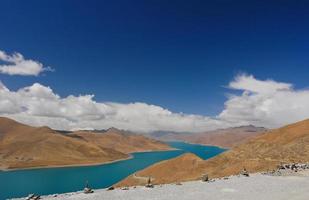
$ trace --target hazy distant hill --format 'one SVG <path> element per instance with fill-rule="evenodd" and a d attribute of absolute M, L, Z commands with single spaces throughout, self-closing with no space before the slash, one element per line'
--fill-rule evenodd
<path fill-rule="evenodd" d="M 138 172 L 136 176 L 141 176 L 146 177 L 150 176 L 154 178 L 154 183 L 169 183 L 177 181 L 183 181 L 199 179 L 202 175 L 206 173 L 211 177 L 220 177 L 237 174 L 245 167 L 250 172 L 266 171 L 271 169 L 275 169 L 280 163 L 290 163 L 294 162 L 299 163 L 305 163 L 309 162 L 309 119 L 277 129 L 269 131 L 232 148 L 232 149 L 206 161 L 201 161 L 196 155 L 190 154 L 186 154 L 170 160 L 160 162 L 143 170 Z M 117 184 L 117 186 L 143 184 L 141 179 L 137 179 L 133 176 L 129 176 L 129 177 Z"/>
<path fill-rule="evenodd" d="M 256 127 L 251 125 L 249 126 L 245 126 L 222 129 L 200 133 L 187 133 L 169 132 L 159 131 L 151 133 L 149 136 L 156 139 L 163 141 L 173 141 L 177 140 L 200 144 L 219 146 L 223 147 L 230 148 L 235 145 L 242 143 L 247 140 L 265 132 L 267 129 L 260 127 Z"/>
<path fill-rule="evenodd" d="M 169 149 L 169 146 L 163 143 L 141 136 L 129 135 L 127 136 L 115 129 L 112 129 L 103 134 L 99 133 L 83 132 L 70 133 L 58 132 L 47 127 L 33 127 L 22 124 L 8 118 L 0 117 L 0 160 L 1 158 L 0 168 L 5 169 L 51 166 L 76 165 L 83 165 L 101 163 L 127 158 L 130 156 L 126 153 L 137 151 L 164 150 Z"/>
<path fill-rule="evenodd" d="M 89 131 L 77 131 L 68 135 L 73 136 L 77 136 L 88 142 L 104 148 L 110 148 L 118 151 L 124 153 L 140 152 L 149 151 L 154 151 L 167 150 L 171 149 L 169 146 L 162 142 L 152 139 L 148 138 L 144 136 L 125 131 L 114 128 L 109 129 L 100 133 L 96 133 Z"/>

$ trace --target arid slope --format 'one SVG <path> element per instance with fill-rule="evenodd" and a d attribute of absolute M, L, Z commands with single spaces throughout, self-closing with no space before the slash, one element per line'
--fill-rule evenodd
<path fill-rule="evenodd" d="M 299 162 L 300 163 L 309 162 L 309 119 L 289 125 L 265 133 L 242 144 L 237 146 L 230 150 L 216 157 L 205 162 L 205 169 L 213 176 L 224 176 L 237 173 L 244 167 L 253 172 L 259 171 L 263 171 L 276 168 L 281 163 Z"/>
<path fill-rule="evenodd" d="M 250 172 L 255 172 L 271 170 L 276 168 L 281 163 L 290 163 L 294 162 L 303 163 L 309 162 L 309 120 L 305 120 L 281 128 L 269 131 L 233 148 L 232 149 L 206 161 L 193 162 L 198 159 L 195 155 L 187 154 L 181 156 L 177 158 L 161 162 L 147 168 L 137 173 L 138 175 L 147 177 L 150 176 L 154 178 L 154 183 L 160 184 L 164 183 L 168 183 L 176 181 L 183 181 L 200 179 L 203 174 L 207 173 L 211 178 L 216 177 L 220 177 L 238 174 L 244 167 Z M 142 184 L 141 182 L 137 182 L 133 176 L 131 176 L 117 184 L 117 186 L 132 185 L 137 183 Z M 187 170 L 188 168 L 195 170 Z"/>
<path fill-rule="evenodd" d="M 67 134 L 62 134 L 47 127 L 33 127 L 22 124 L 8 118 L 0 117 L 0 169 L 12 169 L 36 167 L 75 165 L 86 165 L 104 163 L 121 159 L 129 158 L 129 152 L 139 151 L 160 150 L 165 150 L 169 149 L 169 146 L 163 143 L 152 140 L 145 137 L 131 136 L 139 138 L 129 140 L 130 136 L 126 136 L 119 133 L 95 133 L 89 133 L 84 139 L 83 134 L 76 133 Z"/>
<path fill-rule="evenodd" d="M 190 153 L 187 153 L 172 159 L 163 161 L 162 161 L 153 165 L 130 176 L 115 185 L 117 187 L 129 186 L 140 185 L 145 185 L 147 182 L 150 176 L 153 184 L 172 183 L 183 181 L 195 180 L 199 177 L 205 172 L 202 165 L 205 161 L 194 154 Z"/>
<path fill-rule="evenodd" d="M 49 166 L 75 165 L 84 164 L 88 164 L 101 163 L 121 159 L 128 158 L 128 155 L 108 148 L 102 148 L 84 141 L 65 136 L 47 127 L 39 127 L 39 128 L 27 126 L 6 118 L 0 118 L 0 134 L 1 132 L 0 148 L 1 168 L 9 168 L 7 169 Z"/>

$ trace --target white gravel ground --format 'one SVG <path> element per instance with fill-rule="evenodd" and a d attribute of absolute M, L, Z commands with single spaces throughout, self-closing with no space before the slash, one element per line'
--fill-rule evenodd
<path fill-rule="evenodd" d="M 84 194 L 80 192 L 56 195 L 58 197 L 54 197 L 51 195 L 42 197 L 42 199 L 48 199 L 55 200 L 59 199 L 70 200 L 196 200 L 200 199 L 213 200 L 309 200 L 309 176 L 271 176 L 258 174 L 254 174 L 249 177 L 239 177 L 235 176 L 231 177 L 227 180 L 217 180 L 207 183 L 199 181 L 190 182 L 186 182 L 181 185 L 169 184 L 171 185 L 156 186 L 153 188 L 138 187 L 127 190 L 118 189 L 111 191 L 106 191 L 106 189 L 95 190 L 93 194 Z"/>

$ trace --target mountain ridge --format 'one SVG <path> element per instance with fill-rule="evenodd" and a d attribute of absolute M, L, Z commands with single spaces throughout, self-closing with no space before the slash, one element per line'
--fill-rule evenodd
<path fill-rule="evenodd" d="M 252 125 L 247 125 L 249 126 L 244 126 L 234 127 L 223 129 L 218 129 L 211 131 L 196 133 L 172 132 L 157 131 L 149 134 L 148 136 L 155 139 L 163 141 L 183 141 L 191 143 L 207 145 L 219 146 L 225 148 L 230 148 L 247 140 L 261 134 L 268 130 L 263 127 L 256 127 Z"/>
<path fill-rule="evenodd" d="M 78 135 L 74 132 L 70 133 L 61 133 L 46 126 L 38 127 L 34 127 L 26 125 L 5 117 L 0 117 L 0 157 L 2 161 L 0 164 L 0 169 L 6 170 L 11 169 L 29 168 L 38 167 L 49 167 L 79 165 L 90 165 L 115 161 L 130 158 L 130 153 L 137 151 L 167 150 L 171 149 L 167 144 L 140 136 L 138 138 L 127 136 L 131 138 L 130 143 L 126 140 L 124 135 L 117 132 L 111 132 L 108 134 L 102 134 L 105 140 L 111 140 L 109 134 L 113 134 L 113 138 L 117 137 L 114 143 L 118 145 L 126 146 L 127 148 L 119 152 L 119 148 L 113 148 L 111 141 L 109 145 L 95 143 L 93 138 L 101 137 L 101 133 L 91 133 L 91 137 L 83 138 L 83 135 Z M 140 143 L 143 145 L 136 144 L 136 148 L 131 149 L 127 146 L 134 145 L 134 143 Z"/>

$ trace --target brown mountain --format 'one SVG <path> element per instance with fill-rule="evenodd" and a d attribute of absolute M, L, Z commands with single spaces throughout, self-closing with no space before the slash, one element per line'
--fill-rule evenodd
<path fill-rule="evenodd" d="M 277 129 L 266 132 L 241 144 L 236 146 L 230 150 L 208 160 L 199 162 L 193 160 L 198 160 L 195 155 L 183 155 L 177 158 L 161 162 L 147 168 L 139 172 L 138 171 L 138 176 L 142 176 L 146 177 L 151 176 L 154 178 L 154 183 L 169 183 L 175 181 L 183 181 L 200 179 L 203 174 L 207 173 L 211 178 L 216 177 L 220 177 L 238 174 L 244 167 L 250 172 L 256 172 L 265 171 L 277 168 L 280 163 L 290 163 L 294 162 L 299 163 L 305 163 L 309 162 L 309 120 L 306 120 Z M 137 184 L 133 176 L 131 176 L 116 185 L 118 186 Z M 174 162 L 179 163 L 179 166 Z M 195 169 L 193 170 L 186 170 L 188 169 Z"/>
<path fill-rule="evenodd" d="M 61 134 L 47 127 L 39 127 L 39 128 L 28 126 L 6 118 L 0 118 L 0 130 L 1 136 L 0 145 L 1 167 L 10 169 L 17 168 L 22 168 L 46 166 L 51 166 L 72 165 L 101 163 L 121 159 L 127 158 L 129 155 L 107 148 L 101 148 L 95 145 L 73 138 Z"/>
<path fill-rule="evenodd" d="M 115 133 L 103 137 L 107 140 L 115 140 L 114 143 L 119 143 L 116 147 L 127 147 L 127 149 L 123 151 L 119 151 L 115 149 L 110 145 L 99 144 L 99 142 L 94 142 L 100 133 L 89 133 L 88 138 L 79 137 L 73 133 L 68 135 L 60 133 L 47 127 L 33 127 L 22 124 L 8 118 L 0 117 L 0 169 L 10 169 L 36 167 L 51 166 L 78 165 L 85 165 L 103 163 L 122 159 L 129 158 L 128 152 L 135 151 L 127 151 L 129 145 L 134 145 L 134 141 L 139 144 L 135 145 L 139 147 L 139 151 L 144 150 L 140 143 L 150 145 L 145 147 L 145 151 L 156 149 L 154 150 L 164 150 L 168 149 L 168 146 L 162 143 L 145 138 L 139 138 L 139 140 L 132 140 L 130 141 L 123 139 L 121 134 Z M 114 137 L 118 134 L 118 138 Z M 154 145 L 158 143 L 158 147 Z"/>
<path fill-rule="evenodd" d="M 116 150 L 123 153 L 141 152 L 150 151 L 155 151 L 170 150 L 170 147 L 164 143 L 153 139 L 148 138 L 144 136 L 116 129 L 117 128 L 111 128 L 106 131 L 99 133 L 88 131 L 78 131 L 69 135 L 74 136 L 82 139 L 88 142 L 96 145 L 100 147 L 109 148 Z"/>
<path fill-rule="evenodd" d="M 155 132 L 150 134 L 150 136 L 156 139 L 164 141 L 173 141 L 177 140 L 184 141 L 192 143 L 208 145 L 218 146 L 226 148 L 230 148 L 233 146 L 243 143 L 249 139 L 261 134 L 268 129 L 261 127 L 257 127 L 250 125 L 249 126 L 245 126 L 222 129 L 211 131 L 199 133 L 187 133 L 165 132 Z"/>
<path fill-rule="evenodd" d="M 288 125 L 281 128 L 269 131 L 246 142 L 233 148 L 233 149 L 205 162 L 205 169 L 213 176 L 224 176 L 238 173 L 245 166 L 250 172 L 265 171 L 270 169 L 274 169 L 281 163 L 286 163 L 297 162 L 302 163 L 309 162 L 309 119 L 289 125 Z"/>

